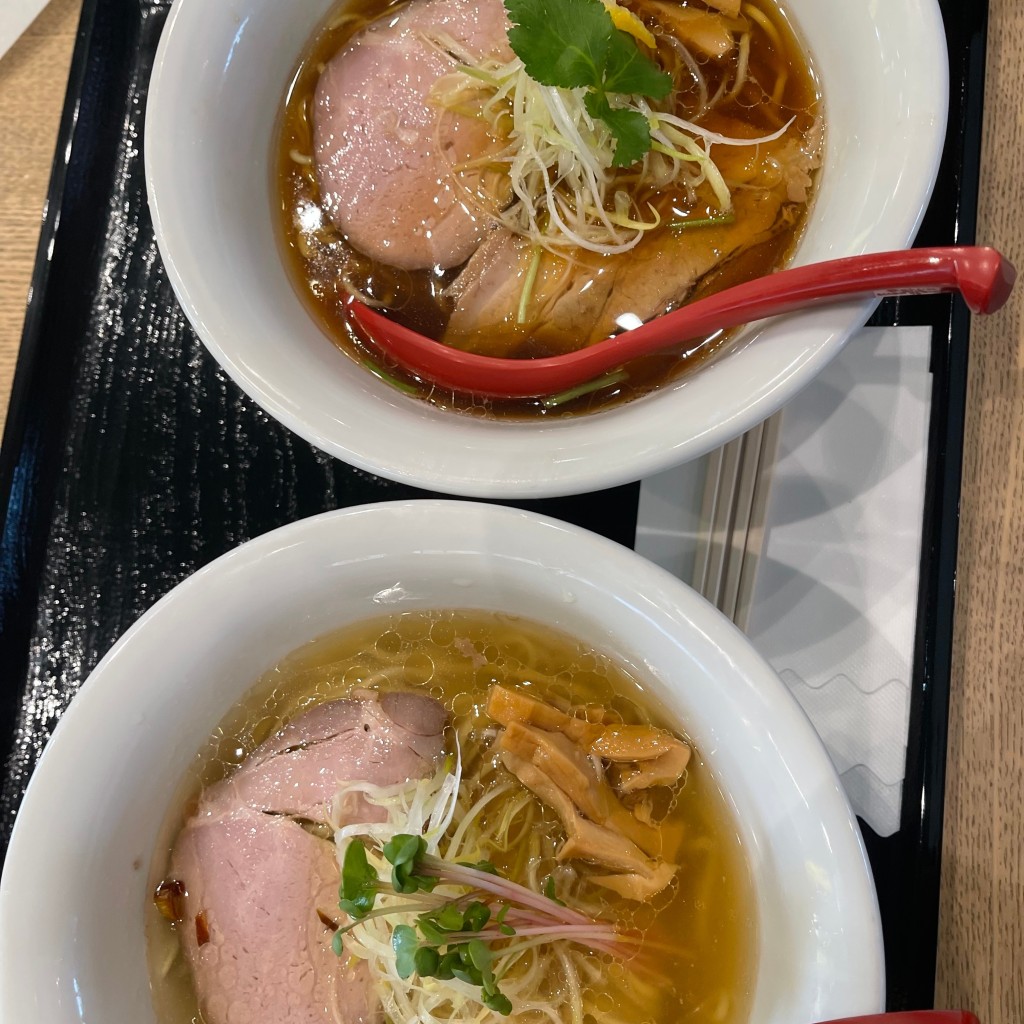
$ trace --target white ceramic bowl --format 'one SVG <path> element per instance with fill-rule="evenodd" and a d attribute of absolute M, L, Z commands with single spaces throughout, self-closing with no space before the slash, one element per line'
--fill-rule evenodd
<path fill-rule="evenodd" d="M 143 930 L 148 871 L 158 831 L 183 771 L 217 722 L 257 678 L 287 652 L 341 625 L 392 610 L 456 606 L 503 610 L 545 621 L 616 654 L 645 678 L 658 698 L 683 721 L 732 802 L 755 878 L 761 929 L 753 1024 L 796 1024 L 882 1010 L 884 996 L 881 934 L 875 894 L 856 824 L 827 756 L 806 718 L 772 671 L 724 616 L 677 580 L 623 547 L 563 523 L 507 508 L 456 502 L 410 502 L 373 505 L 318 516 L 274 531 L 229 553 L 181 584 L 138 621 L 103 659 L 63 717 L 31 781 L 14 832 L 0 887 L 0 1020 L 14 1022 L 141 1024 L 152 1021 Z"/>
<path fill-rule="evenodd" d="M 385 477 L 450 493 L 492 497 L 566 494 L 616 484 L 698 457 L 766 418 L 808 382 L 867 318 L 874 304 L 862 301 L 779 319 L 737 341 L 734 351 L 690 376 L 634 403 L 589 416 L 530 423 L 488 421 L 446 413 L 391 388 L 345 357 L 322 334 L 288 280 L 274 235 L 270 191 L 272 133 L 290 71 L 319 21 L 336 0 L 219 0 L 176 0 L 157 53 L 144 132 L 147 179 L 159 247 L 178 300 L 203 342 L 234 380 L 269 413 L 324 451 Z M 785 0 L 821 74 L 826 105 L 827 151 L 819 193 L 796 259 L 798 263 L 907 246 L 912 241 L 930 195 L 944 137 L 948 83 L 944 34 L 936 0 L 886 0 L 880 4 L 836 0 Z"/>

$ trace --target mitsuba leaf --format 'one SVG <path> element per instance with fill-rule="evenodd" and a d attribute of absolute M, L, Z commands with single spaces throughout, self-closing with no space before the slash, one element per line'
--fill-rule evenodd
<path fill-rule="evenodd" d="M 587 111 L 593 117 L 604 121 L 616 142 L 612 164 L 618 167 L 625 167 L 639 160 L 649 151 L 651 143 L 649 124 L 646 118 L 637 111 L 612 108 L 605 96 L 591 93 L 586 96 L 584 101 Z"/>
<path fill-rule="evenodd" d="M 642 113 L 612 108 L 607 94 L 640 95 L 661 99 L 671 91 L 672 79 L 641 51 L 633 37 L 615 28 L 609 13 L 600 0 L 505 0 L 505 5 L 513 25 L 508 34 L 511 47 L 523 62 L 526 73 L 540 84 L 568 89 L 586 88 L 585 104 L 591 116 L 604 121 L 616 142 L 613 166 L 627 166 L 642 158 L 650 148 L 650 130 Z"/>
<path fill-rule="evenodd" d="M 672 77 L 641 52 L 632 36 L 615 29 L 611 34 L 606 53 L 606 65 L 602 85 L 604 91 L 608 93 L 638 94 L 657 99 L 666 97 L 672 88 Z"/>
<path fill-rule="evenodd" d="M 522 60 L 527 74 L 540 84 L 564 88 L 600 87 L 606 62 L 609 40 L 614 29 L 609 15 L 599 0 L 505 0 L 505 6 L 513 26 L 507 34 L 512 51 Z"/>
<path fill-rule="evenodd" d="M 647 118 L 637 111 L 610 109 L 602 116 L 616 141 L 616 146 L 612 162 L 613 166 L 626 167 L 641 159 L 649 151 L 651 144 L 650 130 Z"/>

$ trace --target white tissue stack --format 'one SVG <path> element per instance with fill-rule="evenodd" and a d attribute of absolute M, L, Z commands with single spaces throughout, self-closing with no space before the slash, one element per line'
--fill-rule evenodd
<path fill-rule="evenodd" d="M 747 624 L 748 636 L 779 673 L 820 733 L 856 812 L 883 837 L 899 829 L 901 786 L 904 774 L 918 586 L 931 382 L 929 370 L 930 331 L 926 328 L 883 328 L 862 330 L 814 382 L 783 410 L 779 446 L 765 519 L 765 537 Z"/>

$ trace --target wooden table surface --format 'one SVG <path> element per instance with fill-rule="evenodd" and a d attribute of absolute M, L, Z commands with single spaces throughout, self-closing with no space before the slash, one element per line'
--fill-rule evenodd
<path fill-rule="evenodd" d="M 1020 1024 L 1024 1019 L 1024 537 L 1024 286 L 998 316 L 975 321 L 971 342 L 971 368 L 960 542 L 936 1005 L 972 1008 L 986 1024 Z M 13 374 L 70 57 L 81 0 L 54 0 L 0 63 L 0 410 L 2 421 Z M 990 0 L 983 164 L 978 238 L 998 247 L 1024 268 L 1024 38 L 1024 4 L 1019 0 Z"/>

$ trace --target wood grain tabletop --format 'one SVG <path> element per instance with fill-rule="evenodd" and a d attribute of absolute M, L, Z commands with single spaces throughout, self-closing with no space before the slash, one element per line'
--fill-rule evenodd
<path fill-rule="evenodd" d="M 973 1008 L 984 1024 L 1020 1024 L 1024 1019 L 1024 535 L 1024 288 L 1019 288 L 1008 306 L 998 315 L 973 324 L 957 588 L 954 673 L 952 682 L 936 1006 Z M 53 0 L 0 63 L 0 422 L 5 414 L 12 380 L 81 0 Z M 1018 266 L 1024 265 L 1024 8 L 1021 0 L 991 0 L 978 240 L 1001 248 Z"/>

